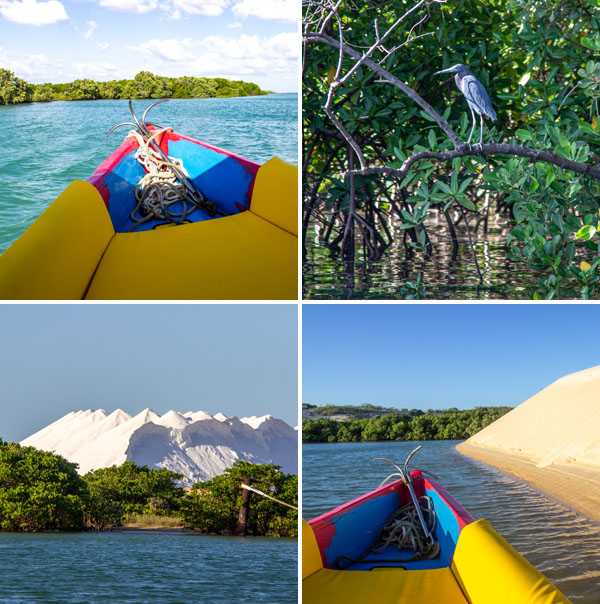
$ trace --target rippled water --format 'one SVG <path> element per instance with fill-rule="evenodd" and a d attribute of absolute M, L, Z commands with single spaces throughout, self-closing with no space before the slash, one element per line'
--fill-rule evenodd
<path fill-rule="evenodd" d="M 471 224 L 473 243 L 479 269 L 484 279 L 481 284 L 466 232 L 462 226 L 455 229 L 460 243 L 458 250 L 454 251 L 451 238 L 447 235 L 445 223 L 432 221 L 428 226 L 433 248 L 433 257 L 427 261 L 421 252 L 414 253 L 403 245 L 404 234 L 395 222 L 389 224 L 390 231 L 394 233 L 394 241 L 379 261 L 368 261 L 357 257 L 356 262 L 343 262 L 319 241 L 320 230 L 312 228 L 307 237 L 305 260 L 303 270 L 303 299 L 405 299 L 403 289 L 407 281 L 416 282 L 419 273 L 423 273 L 423 284 L 426 288 L 425 299 L 529 299 L 529 294 L 535 290 L 538 275 L 527 269 L 523 264 L 507 260 L 505 242 L 509 230 L 505 219 L 495 216 L 490 222 L 489 228 L 486 232 L 481 223 L 478 228 Z"/>
<path fill-rule="evenodd" d="M 122 141 L 128 132 L 125 127 L 106 137 L 105 133 L 115 124 L 131 119 L 127 101 L 123 100 L 38 103 L 0 107 L 0 254 L 12 243 L 74 179 L 85 180 Z M 172 100 L 156 107 L 148 115 L 148 119 L 187 135 L 228 150 L 260 163 L 276 156 L 291 163 L 297 164 L 298 130 L 297 122 L 298 100 L 297 94 L 274 94 L 260 97 Z M 134 108 L 140 116 L 151 101 L 134 101 Z"/>
<path fill-rule="evenodd" d="M 310 444 L 303 446 L 302 502 L 304 518 L 310 519 L 375 488 L 391 472 L 387 463 L 373 461 L 373 457 L 385 457 L 402 464 L 411 450 L 419 444 L 424 446 L 413 458 L 411 465 L 435 473 L 440 482 L 467 510 L 475 519 L 485 518 L 522 554 L 543 573 L 569 598 L 576 604 L 600 604 L 600 526 L 577 514 L 565 506 L 524 483 L 510 477 L 495 469 L 460 455 L 455 449 L 456 441 L 432 441 L 420 443 L 405 442 Z"/>
<path fill-rule="evenodd" d="M 223 602 L 229 604 L 297 604 L 297 541 L 284 539 L 217 537 L 180 534 L 104 533 L 54 534 L 32 534 L 0 533 L 0 602 L 10 604 L 99 604 L 190 604 L 194 602 Z"/>

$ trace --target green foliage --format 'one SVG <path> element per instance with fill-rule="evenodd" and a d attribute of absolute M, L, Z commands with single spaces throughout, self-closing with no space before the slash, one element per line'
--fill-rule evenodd
<path fill-rule="evenodd" d="M 68 85 L 65 93 L 68 100 L 95 100 L 100 98 L 99 90 L 96 82 L 89 79 L 79 79 Z"/>
<path fill-rule="evenodd" d="M 0 68 L 0 105 L 33 102 L 65 101 L 107 99 L 145 99 L 168 98 L 203 98 L 268 95 L 257 84 L 240 81 L 232 81 L 222 78 L 183 77 L 179 78 L 169 78 L 144 71 L 138 73 L 133 80 L 97 82 L 89 79 L 79 79 L 67 84 L 46 84 L 32 85 L 14 76 L 12 72 Z"/>
<path fill-rule="evenodd" d="M 110 525 L 119 524 L 125 515 L 147 513 L 159 515 L 166 515 L 179 509 L 183 490 L 178 484 L 183 476 L 165 469 L 156 470 L 130 462 L 126 462 L 120 466 L 113 466 L 88 472 L 83 478 L 89 490 L 89 502 L 86 508 L 86 517 L 90 526 L 97 529 Z"/>
<path fill-rule="evenodd" d="M 82 529 L 82 510 L 86 497 L 85 484 L 76 472 L 77 465 L 67 461 L 59 455 L 38 450 L 32 447 L 23 447 L 16 443 L 4 443 L 0 438 L 0 529 L 6 531 L 76 530 Z"/>
<path fill-rule="evenodd" d="M 81 478 L 77 473 L 77 465 L 69 462 L 60 456 L 14 443 L 4 443 L 0 438 L 0 531 L 82 530 L 86 528 L 98 530 L 130 521 L 137 524 L 160 526 L 181 526 L 184 518 L 186 525 L 205 532 L 232 533 L 236 529 L 241 499 L 240 481 L 245 478 L 251 479 L 253 486 L 281 500 L 296 506 L 298 499 L 298 476 L 283 474 L 276 465 L 257 465 L 239 461 L 223 475 L 195 485 L 187 494 L 180 485 L 183 476 L 165 469 L 156 470 L 130 462 L 89 472 Z M 297 536 L 298 517 L 297 512 L 258 495 L 251 495 L 248 531 L 252 535 Z"/>
<path fill-rule="evenodd" d="M 208 481 L 197 483 L 183 502 L 182 512 L 186 526 L 205 532 L 227 534 L 233 534 L 237 527 L 239 511 L 242 504 L 242 491 L 240 484 L 244 478 L 250 478 L 252 486 L 282 501 L 297 506 L 298 496 L 298 476 L 281 473 L 280 466 L 251 464 L 243 461 L 238 461 L 223 474 Z M 248 534 L 282 536 L 297 536 L 298 517 L 297 512 L 278 503 L 251 493 L 247 526 Z"/>
<path fill-rule="evenodd" d="M 414 12 L 385 44 L 386 49 L 402 44 L 382 65 L 414 89 L 448 121 L 459 136 L 466 140 L 471 126 L 467 104 L 450 77 L 434 76 L 433 72 L 456 63 L 465 63 L 488 90 L 499 117 L 495 125 L 487 120 L 483 142 L 505 142 L 557 153 L 560 157 L 592 164 L 600 152 L 600 13 L 597 0 L 524 0 L 479 2 L 475 0 L 461 0 L 429 7 L 429 19 L 413 31 L 423 37 L 404 45 L 408 31 L 425 13 Z M 600 213 L 600 181 L 541 161 L 501 155 L 455 159 L 452 163 L 425 161 L 415 164 L 401 186 L 380 174 L 356 177 L 358 210 L 367 221 L 374 213 L 393 214 L 399 227 L 415 235 L 408 246 L 420 254 L 428 251 L 422 228 L 430 218 L 451 210 L 464 211 L 468 218 L 489 208 L 507 208 L 509 213 L 499 215 L 508 223 L 508 258 L 540 276 L 536 286 L 525 294 L 530 298 L 599 297 L 600 291 L 598 240 L 575 237 L 583 226 L 597 224 Z M 334 112 L 349 133 L 358 141 L 369 165 L 386 165 L 398 169 L 409 156 L 421 150 L 445 151 L 453 146 L 430 116 L 396 88 L 383 82 L 364 66 L 336 90 Z M 337 64 L 338 50 L 324 44 L 307 44 L 303 74 L 304 155 L 309 161 L 303 177 L 307 203 L 315 216 L 343 214 L 349 190 L 338 177 L 349 166 L 348 151 L 322 108 L 329 88 L 327 75 Z M 359 10 L 354 3 L 343 2 L 338 9 L 346 43 L 364 49 L 375 41 L 374 19 L 378 20 L 379 30 L 410 9 L 414 3 L 402 0 L 392 3 L 368 3 Z M 425 297 L 426 275 L 421 284 L 407 284 L 401 294 L 405 297 Z M 342 75 L 347 73 L 354 61 L 344 57 Z M 333 37 L 338 38 L 338 21 L 332 19 Z M 523 285 L 516 283 L 515 294 L 522 296 Z M 323 228 L 325 235 L 336 230 Z M 314 210 L 317 195 L 319 213 Z"/>
<path fill-rule="evenodd" d="M 0 68 L 0 105 L 31 102 L 33 95 L 33 87 L 23 80 L 14 76 L 14 73 L 6 69 Z"/>
<path fill-rule="evenodd" d="M 37 86 L 35 85 L 31 101 L 36 102 L 47 102 L 52 101 L 56 94 L 56 91 L 51 84 L 42 84 Z"/>
<path fill-rule="evenodd" d="M 145 513 L 143 514 L 132 514 L 127 516 L 122 519 L 122 524 L 128 527 L 141 528 L 172 529 L 183 528 L 183 523 L 182 518 L 178 515 L 169 516 Z"/>
<path fill-rule="evenodd" d="M 315 409 L 318 414 L 323 416 L 342 415 L 348 415 L 354 418 L 370 417 L 374 415 L 380 415 L 388 413 L 397 413 L 399 409 L 388 407 L 384 407 L 370 404 L 354 405 L 335 405 L 331 404 L 320 406 L 302 404 L 303 409 Z M 409 410 L 403 410 L 408 414 Z M 413 410 L 417 413 L 421 413 L 417 410 Z"/>
<path fill-rule="evenodd" d="M 466 439 L 479 431 L 512 409 L 508 407 L 477 407 L 476 409 L 460 411 L 456 409 L 447 410 L 442 412 L 429 412 L 411 416 L 405 413 L 383 415 L 366 419 L 357 419 L 339 422 L 329 419 L 304 420 L 302 427 L 302 441 L 306 443 L 327 442 L 402 441 L 417 440 L 443 440 Z"/>

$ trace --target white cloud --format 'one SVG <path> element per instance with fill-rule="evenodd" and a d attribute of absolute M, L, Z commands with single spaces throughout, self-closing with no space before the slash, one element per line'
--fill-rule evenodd
<path fill-rule="evenodd" d="M 56 0 L 50 0 L 46 2 L 37 2 L 37 0 L 0 0 L 0 14 L 7 20 L 17 23 L 34 25 L 38 26 L 52 24 L 64 20 L 68 20 L 67 13 L 62 3 Z"/>
<path fill-rule="evenodd" d="M 236 21 L 227 25 L 228 28 L 240 28 L 242 27 L 242 23 L 238 21 Z"/>
<path fill-rule="evenodd" d="M 133 73 L 143 70 L 170 77 L 186 76 L 223 77 L 230 79 L 241 79 L 258 83 L 263 88 L 275 90 L 294 90 L 297 84 L 299 39 L 297 33 L 281 33 L 270 37 L 243 34 L 238 37 L 232 36 L 212 36 L 198 40 L 192 38 L 160 40 L 154 39 L 136 46 L 131 46 L 126 49 L 136 54 L 129 54 L 129 65 Z"/>
<path fill-rule="evenodd" d="M 162 40 L 153 39 L 135 46 L 128 46 L 127 49 L 140 54 L 154 57 L 162 61 L 175 62 L 185 61 L 193 59 L 195 57 L 183 47 L 190 47 L 191 41 L 190 37 L 180 41 L 176 39 Z"/>
<path fill-rule="evenodd" d="M 71 82 L 79 78 L 88 78 L 98 81 L 133 77 L 130 66 L 119 66 L 106 62 L 75 62 L 66 66 L 60 59 L 51 59 L 42 54 L 30 54 L 6 50 L 0 47 L 0 64 L 11 71 L 17 76 L 33 84 Z"/>
<path fill-rule="evenodd" d="M 232 6 L 233 13 L 237 19 L 252 17 L 269 20 L 276 20 L 295 23 L 300 19 L 300 3 L 296 0 L 143 0 L 94 0 L 102 7 L 113 10 L 141 14 L 160 8 L 167 13 L 169 20 L 180 20 L 184 15 L 215 16 L 222 15 L 228 7 Z M 234 23 L 233 27 L 238 27 Z"/>
<path fill-rule="evenodd" d="M 237 18 L 257 17 L 262 19 L 271 20 L 279 20 L 287 22 L 298 22 L 300 15 L 299 2 L 296 0 L 237 0 L 232 7 L 232 11 Z"/>
<path fill-rule="evenodd" d="M 216 16 L 221 15 L 232 0 L 168 0 L 159 3 L 159 0 L 94 0 L 102 7 L 112 10 L 142 14 L 160 8 L 169 14 L 169 20 L 177 20 L 181 19 L 183 13 L 194 15 L 211 16 Z"/>
<path fill-rule="evenodd" d="M 230 2 L 230 0 L 171 0 L 171 4 L 174 9 L 190 14 L 196 15 L 213 16 L 218 16 L 222 14 L 227 6 Z"/>
<path fill-rule="evenodd" d="M 138 14 L 142 14 L 156 9 L 158 5 L 158 0 L 98 0 L 98 4 L 103 7 L 113 10 L 125 12 L 132 12 Z"/>
<path fill-rule="evenodd" d="M 94 31 L 97 27 L 98 26 L 97 22 L 93 21 L 86 21 L 87 26 L 88 24 L 88 29 L 86 33 L 84 34 L 84 38 L 89 39 Z"/>
<path fill-rule="evenodd" d="M 62 61 L 49 59 L 42 53 L 38 54 L 31 54 L 13 51 L 8 50 L 0 47 L 0 65 L 13 72 L 15 76 L 23 79 L 31 83 L 39 83 L 63 81 L 64 74 Z"/>
<path fill-rule="evenodd" d="M 97 43 L 97 47 L 101 50 L 104 51 L 108 50 L 109 46 L 109 44 L 107 43 Z"/>
<path fill-rule="evenodd" d="M 115 79 L 119 79 L 122 75 L 122 69 L 113 64 L 105 62 L 92 62 L 88 63 L 80 62 L 72 63 L 74 70 L 69 73 L 71 74 L 70 80 L 81 78 L 90 79 L 97 81 L 103 81 Z"/>

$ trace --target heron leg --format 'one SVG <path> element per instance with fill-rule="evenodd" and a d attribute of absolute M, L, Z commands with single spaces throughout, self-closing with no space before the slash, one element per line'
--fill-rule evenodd
<path fill-rule="evenodd" d="M 482 146 L 482 142 L 483 124 L 483 117 L 481 113 L 480 116 L 480 147 Z"/>
<path fill-rule="evenodd" d="M 479 143 L 475 144 L 474 147 L 475 149 L 478 145 L 480 153 L 482 150 L 482 146 L 483 126 L 483 118 L 482 114 L 479 114 L 480 118 L 480 139 Z"/>
<path fill-rule="evenodd" d="M 472 108 L 470 108 L 472 116 L 473 121 L 473 125 L 470 133 L 469 138 L 467 142 L 467 145 L 469 145 L 476 125 L 476 120 L 475 115 Z"/>

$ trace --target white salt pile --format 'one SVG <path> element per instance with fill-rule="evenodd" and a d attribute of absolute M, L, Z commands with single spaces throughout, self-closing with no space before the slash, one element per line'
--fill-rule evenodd
<path fill-rule="evenodd" d="M 22 445 L 56 452 L 72 462 L 79 464 L 79 472 L 83 474 L 91 470 L 131 461 L 154 468 L 165 468 L 184 475 L 187 484 L 211 478 L 222 473 L 238 460 L 261 464 L 275 463 L 286 473 L 298 474 L 298 434 L 296 429 L 270 415 L 238 419 L 219 413 L 214 416 L 202 411 L 182 414 L 172 410 L 160 416 L 148 408 L 133 417 L 119 409 L 110 414 L 101 409 L 72 412 L 22 441 Z"/>

